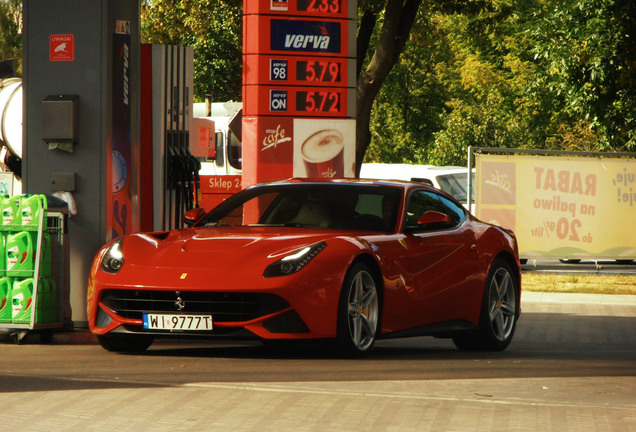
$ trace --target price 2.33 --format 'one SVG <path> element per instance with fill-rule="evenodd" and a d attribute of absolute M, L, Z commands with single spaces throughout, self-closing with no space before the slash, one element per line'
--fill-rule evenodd
<path fill-rule="evenodd" d="M 299 11 L 316 12 L 320 12 L 339 13 L 341 9 L 341 0 L 298 0 L 297 7 Z"/>

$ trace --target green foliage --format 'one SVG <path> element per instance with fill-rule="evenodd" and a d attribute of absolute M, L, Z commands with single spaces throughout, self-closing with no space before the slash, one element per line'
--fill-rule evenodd
<path fill-rule="evenodd" d="M 587 136 L 581 141 L 594 150 L 614 150 L 633 151 L 636 147 L 636 94 L 634 90 L 636 75 L 636 21 L 636 5 L 633 1 L 609 0 L 554 0 L 544 3 L 529 17 L 527 33 L 536 43 L 531 51 L 535 60 L 541 67 L 542 91 L 547 90 L 553 97 L 551 109 L 551 124 L 554 135 L 548 141 L 567 142 L 558 137 L 564 133 Z M 589 134 L 596 136 L 596 142 L 589 143 Z"/>
<path fill-rule="evenodd" d="M 468 146 L 518 148 L 540 148 L 589 151 L 634 151 L 636 142 L 636 43 L 636 3 L 629 0 L 467 0 L 462 2 L 442 1 L 423 5 L 409 44 L 378 96 L 372 118 L 372 142 L 364 160 L 465 165 Z"/>
<path fill-rule="evenodd" d="M 531 142 L 546 139 L 541 133 L 541 117 L 535 100 L 528 98 L 526 86 L 536 72 L 535 66 L 524 58 L 525 42 L 514 37 L 518 24 L 518 14 L 512 13 L 511 6 L 504 2 L 493 2 L 475 13 L 438 14 L 437 23 L 444 37 L 441 41 L 449 47 L 449 60 L 437 64 L 438 77 L 450 91 L 443 127 L 434 134 L 435 140 L 427 162 L 434 164 L 466 164 L 468 146 L 513 148 L 532 146 Z"/>
<path fill-rule="evenodd" d="M 22 0 L 0 0 L 0 61 L 15 59 L 17 68 L 17 75 L 21 76 L 22 41 L 21 32 L 22 10 Z"/>
<path fill-rule="evenodd" d="M 194 50 L 194 92 L 195 100 L 202 101 L 208 93 L 217 101 L 241 100 L 242 54 L 242 0 L 143 0 L 141 7 L 142 31 L 143 42 L 148 43 L 171 44 L 192 46 Z"/>
<path fill-rule="evenodd" d="M 405 163 L 425 163 L 433 136 L 433 132 L 441 128 L 442 123 L 437 113 L 444 110 L 444 96 L 446 92 L 435 71 L 435 62 L 446 53 L 434 50 L 434 41 L 440 36 L 434 32 L 428 31 L 431 27 L 425 14 L 420 12 L 412 32 L 412 37 L 391 73 L 385 81 L 382 88 L 375 101 L 375 105 L 371 115 L 371 130 L 372 140 L 365 156 L 365 161 Z"/>

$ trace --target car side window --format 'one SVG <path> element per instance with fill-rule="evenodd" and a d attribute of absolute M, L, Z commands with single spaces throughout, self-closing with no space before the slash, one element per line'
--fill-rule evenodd
<path fill-rule="evenodd" d="M 453 226 L 459 225 L 464 219 L 466 215 L 465 209 L 460 205 L 443 196 L 439 195 L 438 196 L 446 210 L 442 212 L 446 214 L 450 217 Z"/>
<path fill-rule="evenodd" d="M 445 197 L 433 192 L 425 190 L 416 190 L 411 193 L 408 201 L 405 227 L 409 230 L 422 230 L 427 231 L 439 229 L 448 229 L 458 226 L 463 220 L 466 215 L 463 208 Z M 441 226 L 438 223 L 431 226 L 418 227 L 418 221 L 423 214 L 429 211 L 436 211 L 447 215 L 452 223 Z"/>

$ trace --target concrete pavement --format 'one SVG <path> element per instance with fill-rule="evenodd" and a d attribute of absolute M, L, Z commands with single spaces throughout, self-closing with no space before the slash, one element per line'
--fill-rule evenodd
<path fill-rule="evenodd" d="M 1 394 L 0 428 L 4 431 L 307 431 L 315 432 L 334 431 L 454 431 L 497 431 L 502 432 L 525 431 L 559 432 L 578 431 L 636 431 L 636 400 L 634 393 L 635 377 L 601 378 L 605 383 L 610 379 L 616 390 L 602 400 L 591 400 L 576 389 L 581 387 L 581 378 L 542 378 L 517 380 L 497 379 L 475 380 L 264 383 L 195 383 L 174 387 L 55 391 L 15 394 Z M 600 378 L 590 378 L 590 385 Z"/>

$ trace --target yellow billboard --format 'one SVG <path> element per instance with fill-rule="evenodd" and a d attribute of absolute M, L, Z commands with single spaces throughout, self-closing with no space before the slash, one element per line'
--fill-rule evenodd
<path fill-rule="evenodd" d="M 521 258 L 555 257 L 573 259 L 636 259 L 636 159 L 588 157 L 532 156 L 516 156 L 476 154 L 475 214 L 481 220 L 512 228 L 517 235 Z"/>

